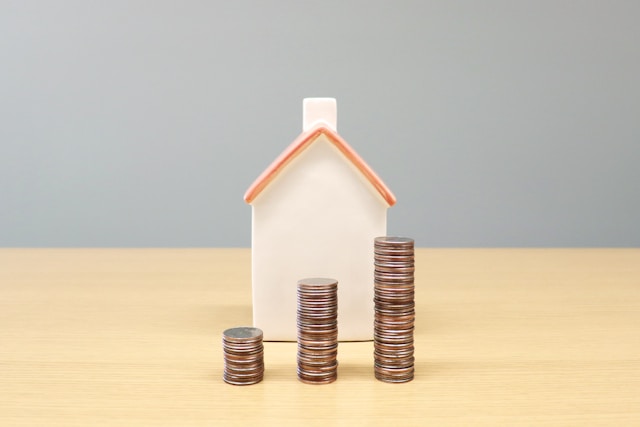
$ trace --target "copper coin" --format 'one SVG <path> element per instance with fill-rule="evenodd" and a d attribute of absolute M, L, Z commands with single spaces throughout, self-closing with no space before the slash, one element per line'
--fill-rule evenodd
<path fill-rule="evenodd" d="M 238 327 L 225 330 L 222 337 L 224 365 L 223 380 L 228 383 L 234 385 L 248 385 L 257 383 L 263 379 L 264 369 L 263 357 L 264 353 L 262 340 L 263 334 L 259 328 L 251 327 Z"/>
<path fill-rule="evenodd" d="M 415 288 L 414 277 L 415 269 L 414 240 L 409 238 L 384 236 L 374 239 L 374 372 L 377 379 L 386 382 L 405 382 L 413 380 L 415 359 L 414 352 L 415 308 Z"/>
<path fill-rule="evenodd" d="M 297 361 L 297 371 L 299 380 L 306 383 L 323 384 L 335 381 L 337 374 L 338 321 L 337 281 L 333 279 L 321 278 L 309 278 L 298 281 L 297 290 L 297 325 L 298 329 L 297 340 L 298 344 Z"/>

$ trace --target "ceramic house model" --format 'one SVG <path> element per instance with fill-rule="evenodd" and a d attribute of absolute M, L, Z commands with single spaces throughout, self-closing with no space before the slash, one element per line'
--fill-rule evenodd
<path fill-rule="evenodd" d="M 375 173 L 336 131 L 337 112 L 335 98 L 306 98 L 303 103 L 303 131 L 293 142 L 251 185 L 244 196 L 246 202 L 252 205 L 252 264 L 253 324 L 263 329 L 265 340 L 296 341 L 296 288 L 298 280 L 307 277 L 329 277 L 339 280 L 338 301 L 339 341 L 372 340 L 373 322 L 373 238 L 386 234 L 387 209 L 395 203 L 395 197 Z"/>

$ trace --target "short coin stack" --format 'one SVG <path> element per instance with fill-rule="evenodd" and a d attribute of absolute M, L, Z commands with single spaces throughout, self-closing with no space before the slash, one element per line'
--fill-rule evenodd
<path fill-rule="evenodd" d="M 224 369 L 223 378 L 225 382 L 235 385 L 248 385 L 257 383 L 262 381 L 264 372 L 263 349 L 263 333 L 260 329 L 252 327 L 237 327 L 228 329 L 223 332 L 223 339 Z"/>
<path fill-rule="evenodd" d="M 297 337 L 298 349 L 297 359 L 298 367 L 297 371 L 299 380 L 306 383 L 319 384 L 326 384 L 335 381 L 337 377 L 337 349 L 338 345 L 337 300 L 337 289 L 338 283 L 335 279 L 319 278 L 307 278 L 299 281 L 297 287 L 297 321 L 298 333 Z"/>
<path fill-rule="evenodd" d="M 375 309 L 374 332 L 374 367 L 375 377 L 380 381 L 392 383 L 410 382 L 414 376 L 414 343 L 413 336 L 415 320 L 414 283 L 414 239 L 399 237 L 376 237 L 374 243 L 374 305 Z"/>

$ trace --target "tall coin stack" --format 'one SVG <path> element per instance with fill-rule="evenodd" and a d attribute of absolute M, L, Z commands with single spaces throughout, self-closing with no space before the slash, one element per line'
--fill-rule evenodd
<path fill-rule="evenodd" d="M 224 369 L 223 378 L 225 382 L 235 385 L 248 385 L 257 383 L 262 381 L 264 372 L 263 349 L 263 334 L 262 330 L 252 327 L 236 327 L 224 331 L 222 341 L 223 345 L 224 365 Z"/>
<path fill-rule="evenodd" d="M 297 285 L 297 321 L 298 333 L 297 337 L 298 347 L 297 359 L 298 367 L 297 372 L 299 380 L 306 383 L 319 384 L 326 384 L 335 381 L 337 377 L 337 349 L 338 345 L 337 298 L 337 289 L 338 283 L 335 279 L 321 278 L 307 278 L 299 281 Z"/>
<path fill-rule="evenodd" d="M 375 310 L 374 327 L 374 367 L 375 377 L 380 381 L 392 383 L 399 383 L 411 381 L 414 376 L 414 341 L 413 336 L 415 320 L 414 283 L 414 240 L 409 238 L 384 236 L 375 238 L 374 245 L 374 306 Z"/>

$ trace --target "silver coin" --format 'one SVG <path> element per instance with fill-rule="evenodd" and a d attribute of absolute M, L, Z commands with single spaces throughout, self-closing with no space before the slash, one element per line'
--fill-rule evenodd
<path fill-rule="evenodd" d="M 312 278 L 307 278 L 299 280 L 298 283 L 299 286 L 310 287 L 314 287 L 318 286 L 320 287 L 333 286 L 337 286 L 338 282 L 337 280 L 330 278 L 324 278 L 314 277 Z"/>
<path fill-rule="evenodd" d="M 227 339 L 232 340 L 236 340 L 257 339 L 262 339 L 263 333 L 261 329 L 254 327 L 236 327 L 228 329 L 223 332 L 223 336 Z"/>
<path fill-rule="evenodd" d="M 375 244 L 383 245 L 388 246 L 386 245 L 393 246 L 399 246 L 414 245 L 414 239 L 405 237 L 391 236 L 381 236 L 374 239 Z"/>

